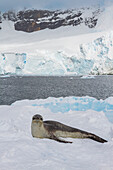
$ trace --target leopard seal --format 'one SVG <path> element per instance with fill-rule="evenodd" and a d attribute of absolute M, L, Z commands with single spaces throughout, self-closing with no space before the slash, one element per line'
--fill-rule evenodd
<path fill-rule="evenodd" d="M 66 141 L 60 138 L 60 137 L 65 138 L 83 138 L 81 139 L 88 138 L 94 140 L 101 143 L 107 142 L 106 140 L 92 133 L 87 132 L 76 128 L 71 127 L 56 121 L 46 120 L 48 121 L 43 121 L 43 117 L 41 115 L 37 114 L 32 117 L 31 130 L 32 136 L 38 138 L 48 138 L 59 142 L 68 143 L 73 143 L 69 141 Z"/>

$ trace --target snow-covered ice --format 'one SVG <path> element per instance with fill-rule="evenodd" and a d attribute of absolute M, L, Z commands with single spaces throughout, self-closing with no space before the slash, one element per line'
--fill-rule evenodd
<path fill-rule="evenodd" d="M 35 170 L 39 169 L 44 170 L 56 169 L 62 170 L 66 170 L 70 169 L 75 170 L 113 170 L 113 160 L 112 162 L 113 154 L 113 123 L 110 119 L 109 115 L 105 115 L 108 111 L 113 117 L 113 96 L 105 100 L 96 100 L 95 98 L 87 97 L 67 97 L 65 98 L 50 98 L 44 99 L 28 100 L 18 101 L 9 106 L 0 106 L 0 164 L 1 170 L 5 170 L 9 169 L 14 170 L 31 170 L 31 169 Z M 41 114 L 45 120 L 49 119 L 59 121 L 65 124 L 81 129 L 94 133 L 108 140 L 108 142 L 103 144 L 87 139 L 68 139 L 74 142 L 70 144 L 59 143 L 55 141 L 47 139 L 42 139 L 32 138 L 31 133 L 31 122 L 32 116 L 37 113 Z"/>

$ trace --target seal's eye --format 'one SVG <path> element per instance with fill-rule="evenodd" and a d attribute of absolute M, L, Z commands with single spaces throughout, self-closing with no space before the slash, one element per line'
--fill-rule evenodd
<path fill-rule="evenodd" d="M 41 117 L 40 120 L 43 120 Z"/>

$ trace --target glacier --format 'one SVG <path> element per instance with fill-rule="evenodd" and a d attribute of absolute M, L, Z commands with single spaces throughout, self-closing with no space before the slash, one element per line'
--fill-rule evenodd
<path fill-rule="evenodd" d="M 34 54 L 29 52 L 27 53 L 0 53 L 0 74 L 5 75 L 3 74 L 24 75 L 96 75 L 109 74 L 113 74 L 113 32 L 111 31 L 100 37 L 90 42 L 86 43 L 79 44 L 78 48 L 75 50 L 77 51 L 72 54 L 68 53 L 65 49 L 61 50 L 52 51 L 50 50 L 44 50 L 46 49 L 41 50 L 37 49 Z"/>
<path fill-rule="evenodd" d="M 9 52 L 11 53 L 1 53 L 0 56 L 0 74 L 3 75 L 9 74 L 14 75 L 12 74 L 16 75 L 15 74 L 17 75 L 20 74 L 18 75 L 22 74 L 24 67 L 24 66 L 26 62 L 26 54 L 24 53 L 20 54 L 22 53 L 15 53 Z"/>
<path fill-rule="evenodd" d="M 73 55 L 68 53 L 64 50 L 60 50 L 55 52 L 47 51 L 49 50 L 41 51 L 37 50 L 39 51 L 33 56 L 32 54 L 28 59 L 28 60 L 27 64 L 24 69 L 25 73 L 30 73 L 36 75 L 92 75 L 90 74 L 96 75 L 109 74 L 113 74 L 113 39 L 113 32 L 109 32 L 111 33 L 106 33 L 106 35 L 100 37 L 91 42 L 85 44 L 85 43 L 79 45 L 78 49 L 76 51 Z"/>

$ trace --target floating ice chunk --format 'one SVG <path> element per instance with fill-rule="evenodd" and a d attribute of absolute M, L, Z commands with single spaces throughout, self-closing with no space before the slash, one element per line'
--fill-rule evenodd
<path fill-rule="evenodd" d="M 85 79 L 92 79 L 96 77 L 92 75 L 85 75 L 87 76 L 83 76 L 80 78 Z"/>

